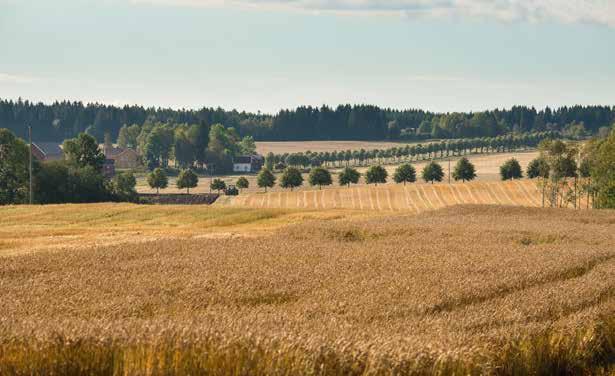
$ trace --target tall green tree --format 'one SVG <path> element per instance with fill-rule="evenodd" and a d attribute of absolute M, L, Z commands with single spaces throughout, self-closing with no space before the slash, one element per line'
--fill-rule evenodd
<path fill-rule="evenodd" d="M 595 198 L 594 200 L 596 208 L 615 208 L 615 128 L 607 138 L 596 141 L 592 148 L 591 165 L 591 175 L 595 189 Z"/>
<path fill-rule="evenodd" d="M 219 194 L 221 192 L 219 191 L 225 190 L 227 187 L 226 183 L 221 179 L 217 178 L 211 182 L 210 187 L 212 190 L 216 190 Z"/>
<path fill-rule="evenodd" d="M 461 180 L 464 182 L 466 181 L 470 181 L 476 178 L 476 174 L 474 165 L 465 157 L 458 160 L 453 171 L 453 177 L 456 181 Z"/>
<path fill-rule="evenodd" d="M 283 188 L 290 188 L 291 190 L 302 185 L 304 180 L 300 171 L 300 170 L 294 167 L 287 167 L 282 174 L 280 181 L 280 186 Z"/>
<path fill-rule="evenodd" d="M 105 157 L 98 144 L 95 138 L 82 132 L 74 139 L 65 140 L 63 144 L 63 150 L 66 160 L 71 164 L 77 167 L 82 168 L 89 166 L 93 168 L 96 171 L 101 172 Z"/>
<path fill-rule="evenodd" d="M 377 186 L 378 183 L 386 183 L 388 175 L 388 172 L 381 166 L 377 165 L 375 166 L 371 166 L 366 172 L 365 179 L 367 184 L 374 184 Z"/>
<path fill-rule="evenodd" d="M 0 129 L 0 205 L 2 205 L 27 202 L 29 187 L 29 174 L 28 170 L 29 156 L 29 148 L 24 142 L 7 129 Z"/>
<path fill-rule="evenodd" d="M 198 184 L 198 176 L 190 169 L 185 169 L 180 172 L 176 182 L 177 188 L 181 189 L 186 188 L 189 195 L 190 188 L 195 188 Z"/>
<path fill-rule="evenodd" d="M 117 143 L 119 147 L 126 148 L 137 149 L 138 145 L 138 137 L 141 131 L 141 126 L 137 124 L 134 124 L 130 126 L 124 125 L 120 128 Z"/>
<path fill-rule="evenodd" d="M 148 184 L 152 189 L 156 189 L 156 190 L 159 195 L 159 189 L 165 189 L 168 185 L 168 178 L 165 171 L 161 168 L 157 168 L 149 173 L 147 178 Z"/>
<path fill-rule="evenodd" d="M 272 188 L 275 184 L 276 178 L 272 172 L 268 169 L 267 168 L 263 168 L 259 173 L 257 177 L 257 184 L 260 188 L 264 188 L 266 193 L 267 192 L 267 188 Z"/>
<path fill-rule="evenodd" d="M 316 167 L 311 170 L 309 176 L 308 181 L 311 186 L 319 186 L 320 190 L 323 185 L 327 186 L 332 184 L 332 178 L 330 173 L 327 169 L 320 167 Z"/>
<path fill-rule="evenodd" d="M 177 164 L 182 168 L 186 168 L 190 167 L 194 164 L 196 157 L 195 149 L 193 144 L 190 141 L 187 134 L 185 129 L 179 128 L 175 130 L 173 153 Z"/>
<path fill-rule="evenodd" d="M 251 136 L 246 136 L 240 141 L 239 145 L 239 149 L 241 154 L 246 155 L 252 155 L 256 154 L 256 144 L 253 137 Z"/>
<path fill-rule="evenodd" d="M 500 166 L 500 175 L 502 180 L 520 179 L 523 175 L 521 166 L 515 158 L 510 158 L 512 159 L 507 160 L 504 164 Z"/>
<path fill-rule="evenodd" d="M 188 138 L 193 147 L 194 152 L 194 156 L 199 167 L 202 167 L 206 163 L 207 149 L 209 141 L 209 135 L 210 129 L 206 125 L 200 124 L 194 124 L 189 127 L 187 133 Z"/>
<path fill-rule="evenodd" d="M 346 186 L 350 187 L 350 184 L 357 184 L 359 181 L 361 174 L 355 169 L 350 167 L 346 167 L 339 173 L 338 177 L 338 181 L 341 186 L 347 185 Z"/>
<path fill-rule="evenodd" d="M 394 173 L 393 178 L 396 183 L 402 183 L 405 185 L 409 182 L 411 183 L 416 181 L 416 170 L 412 165 L 408 164 L 402 164 L 396 169 Z"/>
<path fill-rule="evenodd" d="M 425 182 L 431 182 L 432 184 L 436 181 L 441 182 L 443 178 L 444 174 L 441 165 L 433 161 L 424 167 L 422 173 L 422 177 Z"/>

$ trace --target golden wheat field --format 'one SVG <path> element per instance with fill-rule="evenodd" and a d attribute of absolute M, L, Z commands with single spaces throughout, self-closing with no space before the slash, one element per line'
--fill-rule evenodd
<path fill-rule="evenodd" d="M 62 206 L 0 208 L 0 224 L 16 234 L 6 250 L 17 249 L 19 241 L 32 247 L 29 252 L 4 252 L 0 258 L 0 374 L 178 374 L 261 375 L 500 374 L 504 375 L 611 374 L 615 359 L 615 212 L 470 205 L 427 211 L 418 214 L 336 210 L 318 211 L 266 209 L 139 207 L 132 205 L 99 204 Z M 68 242 L 66 247 L 45 248 L 43 238 L 61 236 L 82 236 L 78 242 Z M 125 228 L 128 232 L 107 243 L 95 234 L 105 231 L 111 239 Z M 229 228 L 235 236 L 199 236 L 205 234 L 229 234 Z"/>

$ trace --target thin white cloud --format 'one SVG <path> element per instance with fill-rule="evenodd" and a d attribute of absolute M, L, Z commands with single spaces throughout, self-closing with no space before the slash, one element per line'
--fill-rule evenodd
<path fill-rule="evenodd" d="M 326 12 L 355 15 L 359 14 L 368 15 L 398 15 L 406 17 L 421 17 L 486 18 L 493 18 L 504 21 L 527 21 L 531 22 L 554 21 L 569 23 L 596 23 L 615 27 L 615 0 L 129 0 L 134 3 L 147 3 L 186 6 L 234 7 L 268 10 L 275 9 L 316 12 Z"/>
<path fill-rule="evenodd" d="M 28 84 L 32 83 L 36 81 L 36 78 L 30 76 L 1 73 L 0 71 L 0 83 L 24 84 Z"/>

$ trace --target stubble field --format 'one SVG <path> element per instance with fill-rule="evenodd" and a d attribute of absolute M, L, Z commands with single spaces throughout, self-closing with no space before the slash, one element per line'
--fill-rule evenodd
<path fill-rule="evenodd" d="M 254 219 L 261 209 L 212 209 L 211 217 L 227 218 L 213 223 L 203 219 L 205 209 L 197 215 L 172 207 L 146 208 L 137 216 L 118 211 L 104 221 L 99 214 L 109 210 L 99 205 L 97 215 L 86 207 L 72 206 L 72 213 L 91 212 L 89 219 L 60 219 L 54 231 L 77 229 L 92 234 L 115 223 L 144 228 L 148 222 L 170 236 L 138 242 L 138 235 L 119 243 L 77 246 L 2 255 L 0 264 L 0 374 L 339 374 L 609 374 L 615 361 L 615 213 L 611 211 L 583 211 L 471 205 L 413 214 L 401 213 L 384 215 L 359 211 L 333 211 L 329 217 L 301 217 L 304 211 L 268 211 L 270 217 Z M 196 231 L 201 227 L 237 226 L 235 236 L 206 237 L 178 236 L 173 227 Z M 26 234 L 39 232 L 46 222 L 23 214 L 10 217 Z M 57 213 L 58 207 L 41 208 L 35 216 L 54 221 L 46 210 Z M 269 224 L 263 232 L 253 233 L 261 221 Z M 358 217 L 348 213 L 368 213 Z"/>

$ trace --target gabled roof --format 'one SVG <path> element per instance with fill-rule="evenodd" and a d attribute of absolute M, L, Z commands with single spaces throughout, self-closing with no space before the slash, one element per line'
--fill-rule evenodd
<path fill-rule="evenodd" d="M 233 163 L 236 164 L 248 164 L 252 163 L 252 158 L 249 156 L 238 156 L 234 158 Z"/>
<path fill-rule="evenodd" d="M 63 152 L 61 148 L 59 143 L 51 142 L 33 142 L 33 146 L 34 146 L 40 150 L 46 157 L 55 156 L 62 156 Z"/>

